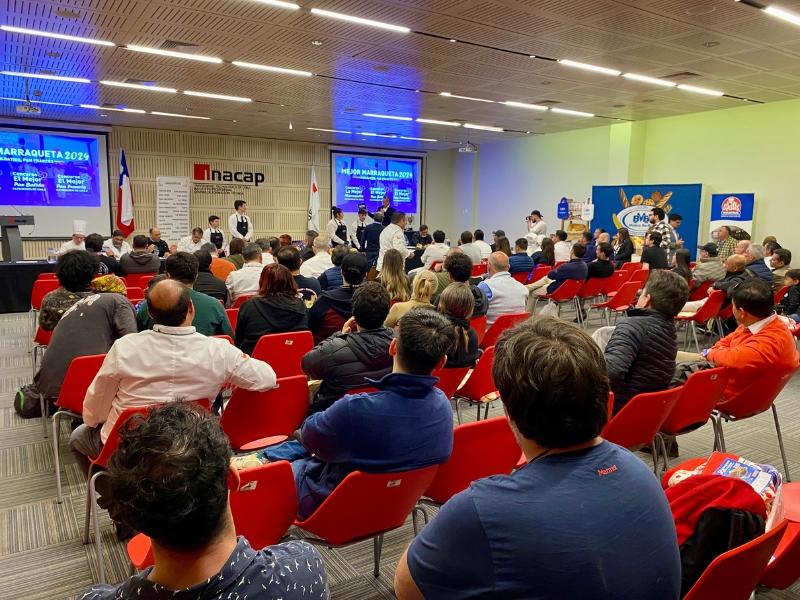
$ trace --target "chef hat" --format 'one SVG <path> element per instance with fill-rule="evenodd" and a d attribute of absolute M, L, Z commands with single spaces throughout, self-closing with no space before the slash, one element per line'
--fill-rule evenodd
<path fill-rule="evenodd" d="M 87 224 L 85 220 L 73 220 L 73 235 L 86 235 L 87 228 Z"/>

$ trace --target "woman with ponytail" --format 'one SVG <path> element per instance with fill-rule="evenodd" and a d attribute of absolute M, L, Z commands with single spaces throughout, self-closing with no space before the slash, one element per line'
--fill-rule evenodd
<path fill-rule="evenodd" d="M 438 310 L 453 324 L 455 332 L 455 342 L 453 348 L 447 354 L 447 361 L 444 368 L 453 368 L 474 367 L 479 354 L 479 347 L 477 334 L 475 330 L 471 328 L 469 320 L 474 310 L 474 300 L 472 292 L 468 284 L 456 282 L 448 285 L 439 297 Z"/>

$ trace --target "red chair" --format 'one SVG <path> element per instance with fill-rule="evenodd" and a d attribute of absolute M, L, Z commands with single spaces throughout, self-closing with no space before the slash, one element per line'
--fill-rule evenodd
<path fill-rule="evenodd" d="M 629 281 L 632 271 L 618 270 L 610 277 L 605 279 L 605 284 L 602 291 L 607 299 L 612 297 L 619 291 L 623 284 Z"/>
<path fill-rule="evenodd" d="M 32 358 L 32 365 L 33 375 L 34 377 L 38 369 L 38 364 L 40 359 L 50 342 L 53 334 L 53 330 L 45 330 L 37 326 L 33 339 Z"/>
<path fill-rule="evenodd" d="M 788 286 L 782 286 L 774 295 L 774 304 L 779 304 L 782 300 L 788 291 Z"/>
<path fill-rule="evenodd" d="M 254 549 L 259 549 L 280 542 L 294 521 L 297 507 L 297 500 L 294 479 L 290 463 L 283 460 L 237 471 L 237 476 L 229 481 L 231 511 L 237 535 L 246 537 Z M 127 554 L 135 568 L 140 571 L 154 564 L 150 538 L 143 534 L 138 534 L 127 543 Z"/>
<path fill-rule="evenodd" d="M 789 522 L 786 531 L 774 552 L 772 557 L 758 583 L 769 588 L 785 590 L 800 578 L 800 483 L 784 483 L 781 487 L 781 493 L 783 508 L 783 517 Z"/>
<path fill-rule="evenodd" d="M 43 299 L 49 293 L 60 287 L 60 282 L 56 279 L 39 279 L 34 282 L 32 289 L 30 302 L 31 306 L 30 312 L 31 316 L 31 325 L 30 334 L 31 338 L 34 337 L 37 324 L 37 313 L 40 311 Z"/>
<path fill-rule="evenodd" d="M 145 299 L 145 295 L 143 289 L 139 287 L 127 287 L 127 297 L 129 301 L 133 304 L 143 301 Z"/>
<path fill-rule="evenodd" d="M 434 478 L 439 467 L 435 465 L 424 468 L 394 473 L 372 474 L 357 471 L 351 473 L 342 481 L 309 518 L 303 521 L 295 521 L 296 526 L 311 534 L 302 538 L 311 543 L 335 547 L 340 547 L 373 538 L 374 551 L 374 576 L 378 577 L 384 534 L 402 526 L 421 496 Z"/>
<path fill-rule="evenodd" d="M 553 266 L 553 268 L 557 268 L 564 264 L 565 264 L 570 261 L 564 260 L 560 261 L 556 261 Z"/>
<path fill-rule="evenodd" d="M 627 310 L 634 304 L 637 294 L 641 288 L 641 282 L 625 282 L 616 294 L 608 300 L 603 302 L 591 304 L 587 312 L 587 322 L 589 318 L 589 311 L 592 309 L 602 309 L 606 324 L 610 326 L 610 315 L 612 311 L 617 316 Z"/>
<path fill-rule="evenodd" d="M 434 271 L 438 270 L 436 268 L 444 263 L 440 260 L 438 261 L 436 261 L 432 262 L 429 268 L 430 271 Z"/>
<path fill-rule="evenodd" d="M 234 341 L 232 337 L 231 339 L 231 336 L 224 334 L 218 334 L 220 335 L 216 335 L 210 336 L 216 338 L 223 339 L 232 345 L 234 344 Z"/>
<path fill-rule="evenodd" d="M 487 327 L 487 317 L 485 314 L 477 317 L 472 317 L 470 320 L 470 325 L 473 330 L 475 330 L 478 338 L 478 343 L 481 343 L 485 335 Z"/>
<path fill-rule="evenodd" d="M 748 600 L 755 588 L 787 527 L 788 523 L 784 521 L 768 532 L 743 545 L 722 554 L 712 561 L 684 598 L 684 600 Z"/>
<path fill-rule="evenodd" d="M 42 272 L 44 273 L 39 273 L 36 279 L 36 281 L 41 280 L 54 280 L 58 278 L 54 272 Z"/>
<path fill-rule="evenodd" d="M 647 281 L 650 274 L 650 270 L 641 268 L 638 270 L 633 271 L 629 280 L 631 282 L 638 282 L 644 285 Z"/>
<path fill-rule="evenodd" d="M 128 287 L 138 287 L 143 290 L 147 289 L 151 280 L 155 277 L 156 273 L 147 273 L 143 274 L 129 274 L 124 278 Z"/>
<path fill-rule="evenodd" d="M 526 284 L 530 278 L 531 272 L 517 272 L 512 274 L 512 278 L 521 283 Z"/>
<path fill-rule="evenodd" d="M 704 325 L 711 321 L 717 324 L 717 317 L 726 298 L 726 293 L 721 290 L 715 290 L 710 294 L 705 302 L 696 313 L 688 315 L 681 313 L 676 317 L 676 322 L 686 324 L 687 327 L 684 342 L 684 347 L 688 346 L 687 342 L 689 333 L 691 331 L 695 346 L 696 351 L 700 353 L 700 346 L 697 334 L 697 325 Z M 724 336 L 720 327 L 720 335 Z"/>
<path fill-rule="evenodd" d="M 500 336 L 504 331 L 513 327 L 525 321 L 531 317 L 531 313 L 526 312 L 507 314 L 499 316 L 493 324 L 489 326 L 480 344 L 480 348 L 485 350 L 494 345 Z"/>
<path fill-rule="evenodd" d="M 82 419 L 83 404 L 86 393 L 105 359 L 106 354 L 97 354 L 77 357 L 72 360 L 63 379 L 61 388 L 56 403 L 57 411 L 53 414 L 52 425 L 52 434 L 54 463 L 56 479 L 58 504 L 62 504 L 62 493 L 61 470 L 59 448 L 60 420 L 64 417 Z M 42 397 L 42 410 L 43 420 L 46 419 L 47 404 Z"/>
<path fill-rule="evenodd" d="M 232 331 L 235 332 L 236 330 L 236 326 L 238 318 L 238 314 L 239 310 L 238 308 L 229 308 L 225 310 L 231 326 Z"/>
<path fill-rule="evenodd" d="M 631 450 L 637 450 L 647 445 L 651 448 L 654 467 L 654 473 L 658 474 L 660 453 L 655 448 L 655 440 L 662 441 L 657 434 L 678 400 L 682 392 L 682 388 L 678 387 L 662 391 L 638 394 L 629 400 L 622 409 L 613 416 L 606 425 L 602 433 L 602 437 L 612 442 Z"/>
<path fill-rule="evenodd" d="M 592 300 L 602 295 L 604 287 L 607 283 L 605 278 L 591 278 L 586 280 L 579 290 L 576 296 L 576 301 L 581 309 L 578 312 L 579 325 L 585 326 L 586 324 L 583 314 L 583 304 L 585 300 Z"/>
<path fill-rule="evenodd" d="M 689 301 L 696 301 L 704 299 L 708 297 L 708 290 L 710 289 L 714 282 L 709 280 L 702 283 L 696 288 L 691 291 L 689 297 Z"/>
<path fill-rule="evenodd" d="M 473 265 L 471 275 L 471 277 L 480 277 L 487 273 L 487 264 L 483 262 Z"/>
<path fill-rule="evenodd" d="M 442 368 L 433 372 L 433 376 L 440 379 L 434 386 L 443 391 L 448 399 L 452 398 L 456 391 L 459 387 L 470 369 L 468 366 L 463 368 Z"/>
<path fill-rule="evenodd" d="M 232 308 L 236 309 L 240 308 L 242 304 L 243 304 L 255 296 L 255 293 L 250 295 L 242 295 L 237 297 L 232 306 Z"/>
<path fill-rule="evenodd" d="M 468 378 L 456 392 L 453 397 L 455 401 L 458 423 L 462 422 L 460 403 L 477 404 L 477 420 L 480 420 L 481 407 L 485 406 L 485 418 L 488 417 L 489 404 L 496 399 L 496 387 L 493 380 L 492 372 L 494 357 L 494 345 L 484 351 Z"/>
<path fill-rule="evenodd" d="M 794 368 L 779 376 L 773 374 L 756 378 L 736 395 L 723 401 L 717 405 L 711 417 L 715 433 L 715 450 L 726 451 L 722 425 L 723 421 L 729 422 L 743 419 L 757 415 L 771 408 L 783 463 L 785 480 L 790 482 L 790 475 L 777 412 L 774 401 L 799 368 Z"/>
<path fill-rule="evenodd" d="M 533 283 L 541 279 L 549 274 L 553 267 L 549 265 L 543 264 L 539 264 L 531 273 L 529 278 L 528 283 Z"/>
<path fill-rule="evenodd" d="M 642 269 L 644 264 L 640 262 L 627 262 L 622 265 L 620 270 L 625 271 L 632 273 Z"/>
<path fill-rule="evenodd" d="M 314 347 L 313 335 L 308 331 L 297 331 L 284 333 L 264 335 L 258 340 L 251 357 L 267 362 L 273 369 L 279 378 L 303 374 L 301 363 L 302 357 Z"/>
<path fill-rule="evenodd" d="M 255 450 L 283 441 L 297 429 L 307 415 L 309 404 L 308 384 L 304 375 L 279 379 L 275 388 L 262 392 L 250 391 L 239 388 L 235 388 L 220 418 L 220 425 L 227 435 L 234 450 L 239 451 Z"/>
<path fill-rule="evenodd" d="M 542 296 L 536 296 L 534 301 L 533 312 L 535 314 L 537 304 L 540 299 L 549 300 L 557 305 L 558 317 L 560 317 L 561 308 L 563 304 L 572 303 L 577 313 L 580 312 L 578 304 L 577 295 L 584 283 L 584 280 L 570 279 L 565 281 L 551 294 L 546 294 Z"/>

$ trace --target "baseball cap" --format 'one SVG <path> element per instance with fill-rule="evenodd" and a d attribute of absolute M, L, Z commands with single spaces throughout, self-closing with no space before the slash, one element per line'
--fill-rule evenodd
<path fill-rule="evenodd" d="M 718 249 L 716 244 L 712 243 L 707 243 L 698 247 L 698 248 L 707 252 L 710 256 L 715 257 L 718 255 Z"/>
<path fill-rule="evenodd" d="M 504 231 L 502 230 L 497 230 L 492 232 L 494 236 L 495 235 L 500 236 L 504 236 L 506 235 Z"/>

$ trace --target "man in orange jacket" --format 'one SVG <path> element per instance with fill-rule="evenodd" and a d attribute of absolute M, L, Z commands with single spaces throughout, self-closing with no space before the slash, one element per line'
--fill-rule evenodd
<path fill-rule="evenodd" d="M 729 368 L 731 377 L 723 394 L 724 398 L 731 398 L 756 379 L 773 374 L 780 377 L 798 366 L 798 354 L 793 337 L 785 324 L 774 312 L 773 295 L 768 283 L 758 278 L 752 278 L 738 285 L 732 296 L 733 313 L 739 325 L 734 332 L 717 342 L 713 347 L 702 352 L 703 356 L 711 363 Z"/>

